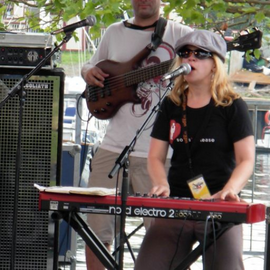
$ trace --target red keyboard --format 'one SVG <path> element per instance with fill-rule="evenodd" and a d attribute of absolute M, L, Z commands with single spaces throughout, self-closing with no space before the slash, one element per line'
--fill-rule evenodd
<path fill-rule="evenodd" d="M 245 202 L 240 202 L 201 200 L 197 200 L 181 198 L 162 197 L 152 198 L 145 196 L 128 196 L 126 204 L 126 216 L 149 217 L 174 219 L 205 220 L 209 217 L 223 222 L 244 223 L 254 223 L 264 221 L 266 217 L 266 205 L 259 203 L 250 204 Z M 42 210 L 78 212 L 86 213 L 101 214 L 120 215 L 122 211 L 122 204 L 120 196 L 96 196 L 58 193 L 40 192 L 39 199 L 39 209 Z"/>

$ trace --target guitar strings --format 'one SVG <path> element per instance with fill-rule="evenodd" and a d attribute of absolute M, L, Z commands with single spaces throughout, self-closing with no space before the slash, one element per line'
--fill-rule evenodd
<path fill-rule="evenodd" d="M 162 68 L 168 68 L 166 67 L 170 65 L 171 60 L 165 62 L 162 62 L 158 69 L 157 68 L 158 65 L 154 65 L 141 68 L 137 70 L 133 70 L 128 72 L 124 75 L 118 75 L 107 79 L 107 81 L 105 78 L 104 88 L 105 88 L 109 85 L 113 88 L 122 82 L 130 83 L 125 85 L 126 86 L 130 86 L 138 82 L 131 79 L 133 78 L 134 80 L 134 73 L 138 73 L 140 75 L 144 75 L 145 69 L 149 70 L 151 74 L 153 74 L 153 71 L 158 70 L 162 71 L 161 67 Z M 96 90 L 94 89 L 100 90 L 96 92 L 96 94 L 101 93 L 103 92 L 103 88 L 97 87 L 95 86 L 91 88 L 93 89 L 91 90 Z M 160 75 L 156 75 L 157 76 L 161 75 L 159 74 Z M 151 75 L 154 76 L 156 76 L 155 75 Z M 144 80 L 143 78 L 142 81 Z M 124 77 L 124 81 L 123 79 Z"/>
<path fill-rule="evenodd" d="M 90 100 L 98 95 L 103 94 L 105 90 L 106 91 L 108 87 L 115 91 L 126 90 L 121 88 L 117 88 L 117 86 L 122 86 L 120 85 L 124 83 L 123 87 L 128 87 L 138 83 L 138 77 L 142 77 L 141 81 L 143 81 L 149 78 L 153 78 L 164 74 L 169 68 L 172 62 L 172 60 L 168 60 L 163 62 L 162 63 L 144 67 L 139 69 L 130 71 L 124 74 L 119 75 L 106 79 L 105 80 L 104 84 L 104 88 L 103 88 L 96 86 L 88 86 L 88 99 Z M 136 76 L 134 76 L 134 73 L 136 73 Z"/>

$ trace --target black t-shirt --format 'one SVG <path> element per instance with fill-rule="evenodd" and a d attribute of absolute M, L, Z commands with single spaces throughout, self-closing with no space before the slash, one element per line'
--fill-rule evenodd
<path fill-rule="evenodd" d="M 220 106 L 216 107 L 211 102 L 206 106 L 201 108 L 195 109 L 187 107 L 186 113 L 187 115 L 187 128 L 189 143 L 189 149 L 192 165 L 192 172 L 189 166 L 189 156 L 183 138 L 182 115 L 182 106 L 175 105 L 169 98 L 165 98 L 158 114 L 152 131 L 151 136 L 157 139 L 168 141 L 173 149 L 173 154 L 171 160 L 171 167 L 169 171 L 168 179 L 171 191 L 171 196 L 192 197 L 186 181 L 197 175 L 202 174 L 212 194 L 222 189 L 225 184 L 228 180 L 235 166 L 234 148 L 233 143 L 253 134 L 253 130 L 246 103 L 241 98 L 234 100 L 232 105 L 225 107 Z"/>

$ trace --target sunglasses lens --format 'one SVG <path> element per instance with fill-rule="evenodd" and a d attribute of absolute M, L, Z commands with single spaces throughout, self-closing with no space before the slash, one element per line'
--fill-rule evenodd
<path fill-rule="evenodd" d="M 188 58 L 190 56 L 190 52 L 186 50 L 184 51 L 179 51 L 178 53 L 179 57 L 184 58 Z"/>
<path fill-rule="evenodd" d="M 207 52 L 202 50 L 192 50 L 186 49 L 178 52 L 179 57 L 183 58 L 187 58 L 191 56 L 192 52 L 196 58 L 200 59 L 204 59 L 212 57 L 212 53 L 211 52 Z"/>
<path fill-rule="evenodd" d="M 212 55 L 210 52 L 208 52 L 200 50 L 196 50 L 198 51 L 194 51 L 195 58 L 196 57 L 199 59 L 205 59 L 213 56 Z"/>

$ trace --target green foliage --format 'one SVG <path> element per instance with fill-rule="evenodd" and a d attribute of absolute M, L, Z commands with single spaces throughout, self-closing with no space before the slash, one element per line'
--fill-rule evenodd
<path fill-rule="evenodd" d="M 205 22 L 205 18 L 203 13 L 195 10 L 196 11 L 190 10 L 190 12 L 189 13 L 185 13 L 185 16 L 182 17 L 184 17 L 184 21 L 189 21 L 190 25 L 191 24 L 199 25 L 204 23 Z M 188 14 L 188 18 L 187 16 Z"/>
<path fill-rule="evenodd" d="M 218 12 L 220 14 L 224 12 L 226 12 L 226 7 L 227 9 L 225 2 L 221 1 L 223 2 L 213 3 L 211 6 L 212 11 Z"/>
<path fill-rule="evenodd" d="M 256 50 L 253 50 L 253 55 L 254 53 L 255 58 L 259 59 L 261 55 L 260 51 L 258 49 L 254 49 Z"/>
<path fill-rule="evenodd" d="M 270 9 L 267 1 L 249 1 L 209 0 L 161 0 L 165 3 L 164 12 L 165 18 L 172 10 L 184 19 L 185 24 L 190 25 L 195 28 L 212 29 L 218 30 L 225 24 L 230 28 L 240 30 L 244 28 L 263 27 L 264 32 L 269 32 L 270 22 Z M 49 32 L 58 29 L 62 26 L 62 22 L 67 22 L 72 18 L 77 17 L 81 20 L 85 19 L 87 16 L 92 15 L 96 16 L 97 21 L 96 25 L 90 28 L 90 34 L 93 40 L 100 35 L 100 29 L 108 26 L 114 22 L 122 19 L 124 11 L 132 17 L 132 8 L 130 0 L 88 0 L 88 2 L 83 0 L 37 0 L 35 1 L 29 1 L 29 7 L 35 7 L 49 17 L 49 21 L 44 22 L 39 15 L 31 11 L 26 12 L 25 17 L 16 19 L 19 21 L 26 21 L 27 26 L 37 31 L 42 31 Z M 2 17 L 5 15 L 6 9 L 10 4 L 17 5 L 20 3 L 10 0 L 0 4 L 0 14 Z M 3 28 L 3 20 L 0 24 L 0 28 Z"/>
<path fill-rule="evenodd" d="M 265 18 L 265 14 L 262 12 L 258 12 L 255 16 L 255 18 L 258 23 L 262 22 Z"/>

